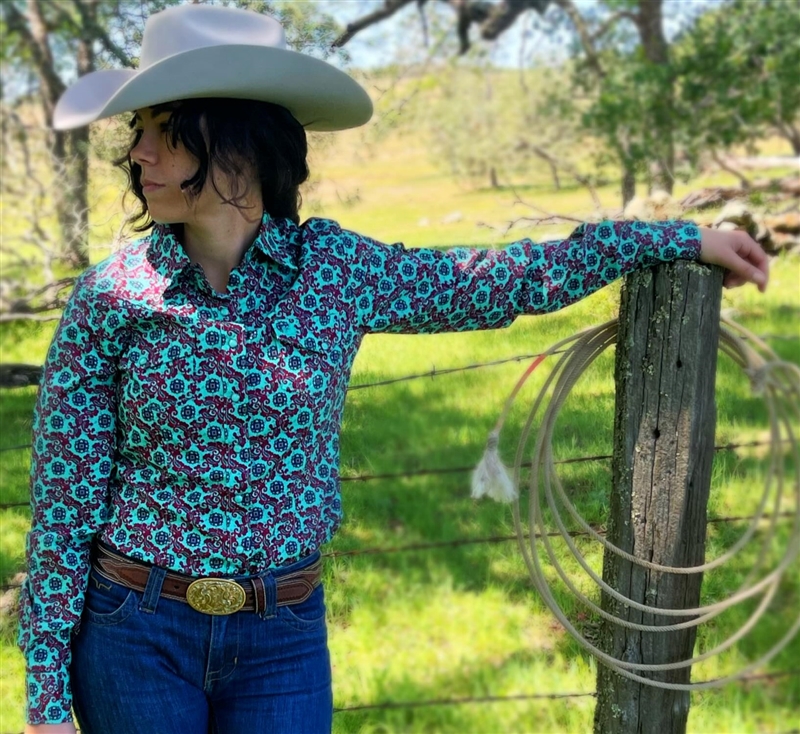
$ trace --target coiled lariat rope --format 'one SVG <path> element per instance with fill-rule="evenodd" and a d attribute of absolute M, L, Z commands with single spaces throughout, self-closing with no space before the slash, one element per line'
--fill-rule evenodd
<path fill-rule="evenodd" d="M 556 344 L 534 361 L 512 391 L 488 440 L 486 454 L 473 475 L 473 497 L 487 495 L 501 501 L 513 502 L 513 516 L 518 542 L 534 586 L 557 619 L 582 647 L 623 677 L 655 687 L 686 691 L 716 688 L 743 677 L 767 663 L 785 647 L 800 630 L 800 614 L 783 637 L 761 657 L 734 674 L 712 680 L 683 684 L 654 681 L 632 671 L 664 671 L 686 668 L 723 652 L 745 636 L 757 623 L 772 602 L 784 574 L 800 553 L 800 449 L 791 424 L 800 418 L 800 368 L 777 357 L 763 341 L 739 325 L 722 318 L 719 348 L 745 371 L 755 394 L 763 395 L 768 408 L 771 440 L 769 470 L 754 519 L 736 543 L 715 560 L 693 567 L 673 567 L 650 562 L 623 551 L 589 525 L 568 498 L 556 472 L 552 450 L 552 433 L 562 405 L 578 379 L 604 350 L 617 341 L 618 322 L 614 320 L 572 336 Z M 641 567 L 662 573 L 695 574 L 718 568 L 741 550 L 753 537 L 761 520 L 765 520 L 771 496 L 773 500 L 768 527 L 757 560 L 738 589 L 723 601 L 690 609 L 660 608 L 641 604 L 608 585 L 590 566 L 576 546 L 562 518 L 559 502 L 583 531 L 609 551 Z M 662 664 L 633 663 L 615 658 L 596 647 L 571 623 L 553 595 L 541 563 L 538 542 L 542 543 L 553 569 L 579 602 L 606 620 L 633 630 L 662 633 L 694 627 L 710 620 L 741 601 L 760 595 L 764 595 L 754 612 L 736 633 L 712 649 L 687 660 Z M 549 539 L 542 504 L 542 490 L 556 526 L 577 563 L 605 593 L 624 605 L 653 615 L 694 619 L 666 625 L 634 623 L 607 612 L 578 590 L 558 560 Z M 518 443 L 513 474 L 503 465 L 498 452 L 499 434 L 520 388 L 544 358 L 559 350 L 563 353 L 535 400 Z M 785 490 L 782 446 L 788 443 L 793 457 L 794 481 L 790 494 L 794 504 L 793 529 L 780 562 L 758 581 L 759 571 L 773 545 Z M 552 392 L 537 433 L 529 482 L 529 537 L 522 526 L 519 498 L 520 472 L 534 421 L 552 385 Z"/>

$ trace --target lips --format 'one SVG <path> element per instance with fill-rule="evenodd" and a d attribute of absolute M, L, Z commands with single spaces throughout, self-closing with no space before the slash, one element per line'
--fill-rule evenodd
<path fill-rule="evenodd" d="M 143 192 L 146 193 L 154 191 L 164 187 L 164 185 L 160 184 L 147 180 L 142 180 L 141 183 Z"/>

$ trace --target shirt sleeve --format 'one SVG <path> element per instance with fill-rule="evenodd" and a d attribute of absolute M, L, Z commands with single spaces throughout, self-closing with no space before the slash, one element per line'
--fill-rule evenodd
<path fill-rule="evenodd" d="M 31 482 L 32 525 L 26 539 L 27 578 L 21 587 L 18 644 L 26 660 L 27 686 L 27 722 L 32 724 L 59 723 L 71 720 L 71 695 L 68 672 L 71 660 L 70 639 L 81 617 L 88 577 L 90 548 L 93 536 L 107 520 L 109 480 L 115 444 L 116 397 L 115 380 L 119 316 L 108 307 L 108 296 L 98 293 L 90 270 L 77 281 L 47 355 L 34 413 Z"/>
<path fill-rule="evenodd" d="M 499 250 L 458 248 L 447 251 L 432 249 L 407 249 L 401 244 L 388 246 L 357 235 L 353 273 L 356 313 L 362 330 L 421 333 L 488 329 L 509 326 L 518 315 L 553 312 L 577 301 L 636 269 L 681 259 L 698 259 L 700 251 L 700 230 L 694 223 L 683 221 L 655 223 L 614 221 L 580 225 L 566 240 L 535 243 L 526 238 Z"/>

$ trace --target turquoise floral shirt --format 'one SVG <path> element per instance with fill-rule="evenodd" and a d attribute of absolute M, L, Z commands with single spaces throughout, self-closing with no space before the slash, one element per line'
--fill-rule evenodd
<path fill-rule="evenodd" d="M 351 367 L 364 335 L 371 332 L 437 332 L 503 328 L 520 315 L 551 312 L 567 306 L 637 268 L 700 255 L 699 229 L 689 222 L 647 223 L 606 222 L 578 227 L 568 239 L 538 244 L 526 239 L 497 250 L 458 248 L 448 251 L 387 246 L 318 218 L 299 225 L 265 215 L 257 238 L 231 276 L 225 293 L 214 292 L 199 267 L 190 262 L 174 232 L 162 225 L 85 272 L 77 282 L 49 350 L 35 410 L 31 484 L 32 522 L 26 545 L 29 574 L 22 588 L 18 642 L 27 662 L 28 722 L 55 723 L 70 720 L 70 640 L 78 633 L 94 536 L 130 556 L 192 576 L 252 574 L 299 559 L 329 541 L 343 519 L 339 482 L 339 431 Z"/>

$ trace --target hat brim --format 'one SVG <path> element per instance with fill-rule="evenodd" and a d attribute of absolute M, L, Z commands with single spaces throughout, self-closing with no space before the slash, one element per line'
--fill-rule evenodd
<path fill-rule="evenodd" d="M 143 70 L 108 70 L 92 72 L 82 77 L 63 94 L 54 111 L 53 128 L 60 130 L 72 129 L 121 113 L 182 99 L 206 97 L 241 98 L 266 101 L 283 106 L 309 131 L 331 131 L 357 127 L 371 119 L 373 105 L 366 91 L 348 75 L 325 62 L 291 50 L 261 46 L 221 45 L 195 49 L 169 57 Z"/>

